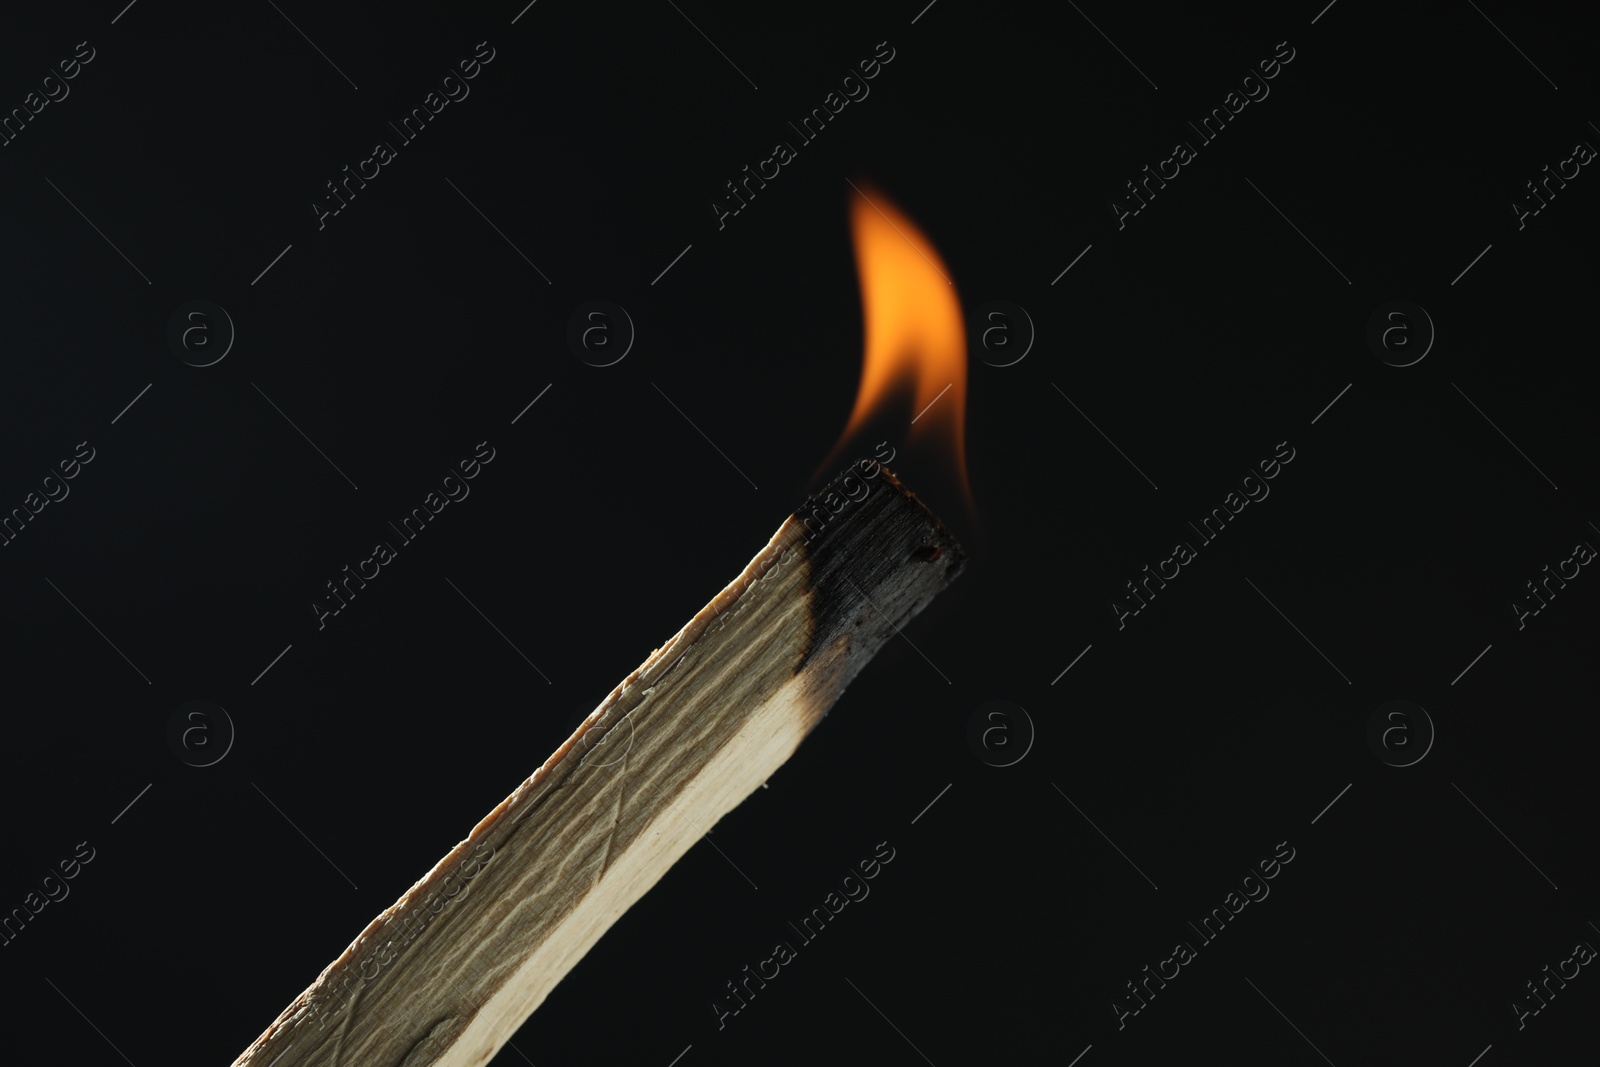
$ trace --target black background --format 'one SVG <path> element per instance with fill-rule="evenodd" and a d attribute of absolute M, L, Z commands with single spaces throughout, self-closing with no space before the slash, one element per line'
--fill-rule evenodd
<path fill-rule="evenodd" d="M 816 5 L 520 5 L 213 5 L 144 0 L 7 13 L 0 106 L 13 108 L 83 39 L 96 56 L 0 155 L 4 363 L 0 391 L 0 506 L 9 513 L 86 439 L 96 457 L 0 554 L 5 630 L 4 911 L 86 839 L 96 857 L 0 954 L 12 1042 L 77 1063 L 229 1063 L 356 934 L 530 772 L 607 691 L 736 573 L 801 499 L 847 417 L 859 374 L 861 313 L 847 221 L 853 182 L 871 182 L 915 219 L 943 256 L 967 311 L 996 298 L 1026 307 L 1038 339 L 1016 366 L 971 362 L 968 424 L 975 516 L 913 460 L 902 472 L 968 540 L 969 572 L 875 660 L 795 757 L 613 927 L 494 1062 L 752 1063 L 1140 1063 L 1197 1058 L 1311 1064 L 1563 1062 L 1586 1056 L 1600 983 L 1587 968 L 1520 1031 L 1510 1001 L 1583 939 L 1599 945 L 1592 734 L 1597 595 L 1588 567 L 1520 630 L 1509 601 L 1585 539 L 1598 545 L 1592 391 L 1595 179 L 1587 167 L 1519 231 L 1510 201 L 1596 131 L 1590 33 L 1561 5 L 1144 6 Z M 321 631 L 309 603 L 481 440 L 497 451 L 470 490 Z M 1110 600 L 1283 441 L 1296 453 L 1260 500 L 1119 631 Z M 720 230 L 709 202 L 884 40 L 896 57 L 796 161 Z M 483 40 L 496 58 L 428 128 L 319 231 L 310 203 Z M 896 859 L 722 1031 L 710 1002 L 884 840 Z M 1282 841 L 1296 851 L 1270 888 L 1120 1031 L 1112 1003 Z M 1108 203 L 1285 40 L 1295 59 L 1122 230 Z M 1438 736 L 1420 764 L 1386 767 L 1365 741 L 1369 714 L 1390 698 L 1426 707 Z M 638 341 L 616 366 L 586 366 L 564 339 L 573 308 L 595 298 L 626 307 Z M 192 698 L 225 706 L 238 734 L 224 761 L 194 769 L 167 748 L 167 718 Z M 225 306 L 238 337 L 220 364 L 189 367 L 166 344 L 168 317 L 195 298 Z M 1364 336 L 1373 309 L 1399 298 L 1427 308 L 1438 340 L 1415 366 L 1382 363 Z M 991 698 L 1022 705 L 1038 734 L 1022 762 L 994 769 L 967 745 L 968 716 Z"/>

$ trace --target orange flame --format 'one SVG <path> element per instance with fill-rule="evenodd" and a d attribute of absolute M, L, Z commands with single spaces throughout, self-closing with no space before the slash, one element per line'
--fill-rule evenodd
<path fill-rule="evenodd" d="M 863 305 L 865 339 L 862 375 L 855 405 L 839 444 L 861 429 L 892 395 L 912 387 L 914 413 L 908 436 L 911 443 L 933 438 L 950 450 L 952 466 L 970 503 L 964 442 L 967 361 L 965 328 L 957 293 L 939 254 L 915 224 L 880 192 L 860 192 L 853 200 L 852 227 Z"/>

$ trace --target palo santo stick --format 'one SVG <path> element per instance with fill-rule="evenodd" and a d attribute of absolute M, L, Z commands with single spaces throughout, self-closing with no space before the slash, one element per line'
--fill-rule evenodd
<path fill-rule="evenodd" d="M 474 827 L 470 834 L 362 932 L 238 1059 L 234 1067 L 477 1067 L 487 1062 L 610 926 L 712 826 L 770 776 L 788 758 L 880 646 L 954 578 L 965 560 L 959 545 L 888 469 L 864 459 L 786 520 L 761 553 L 675 636 L 621 683 L 534 774 Z"/>

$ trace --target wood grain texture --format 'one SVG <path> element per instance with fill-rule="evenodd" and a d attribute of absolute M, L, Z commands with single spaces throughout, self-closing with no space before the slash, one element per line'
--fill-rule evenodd
<path fill-rule="evenodd" d="M 886 468 L 864 459 L 788 519 L 744 571 L 611 693 L 541 767 L 473 828 L 470 834 L 365 929 L 237 1060 L 234 1067 L 467 1067 L 486 1063 L 608 928 L 717 822 L 785 762 L 874 653 L 960 571 L 965 556 L 952 537 Z"/>

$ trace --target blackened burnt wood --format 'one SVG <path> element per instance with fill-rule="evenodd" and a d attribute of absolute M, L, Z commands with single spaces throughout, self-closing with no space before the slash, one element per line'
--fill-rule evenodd
<path fill-rule="evenodd" d="M 783 764 L 879 648 L 958 574 L 965 557 L 958 543 L 888 469 L 863 459 L 789 518 L 743 572 L 608 695 L 552 756 L 347 947 L 238 1059 L 234 1067 L 472 1067 L 486 1063 L 607 929 L 707 831 Z"/>

